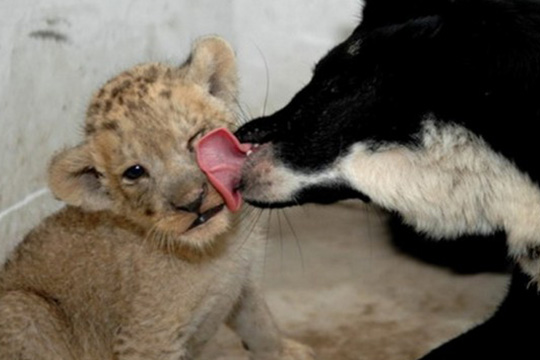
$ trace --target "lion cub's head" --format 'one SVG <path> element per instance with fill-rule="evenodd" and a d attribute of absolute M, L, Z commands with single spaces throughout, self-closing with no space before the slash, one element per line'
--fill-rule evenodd
<path fill-rule="evenodd" d="M 49 185 L 56 196 L 67 203 L 90 211 L 109 210 L 142 227 L 160 241 L 166 242 L 168 246 L 179 244 L 202 248 L 227 229 L 230 219 L 222 199 L 208 181 L 197 165 L 193 146 L 203 134 L 217 127 L 234 127 L 236 121 L 234 112 L 237 89 L 235 58 L 231 47 L 219 37 L 207 37 L 195 43 L 190 59 L 180 67 L 172 67 L 154 63 L 137 66 L 115 77 L 96 93 L 90 103 L 85 124 L 85 137 L 82 143 L 58 154 L 53 158 L 49 171 Z"/>

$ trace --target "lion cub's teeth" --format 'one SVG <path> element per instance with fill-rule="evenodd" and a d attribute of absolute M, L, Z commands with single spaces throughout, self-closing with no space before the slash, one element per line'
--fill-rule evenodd
<path fill-rule="evenodd" d="M 249 156 L 254 152 L 252 150 L 248 150 L 246 154 L 248 156 Z"/>

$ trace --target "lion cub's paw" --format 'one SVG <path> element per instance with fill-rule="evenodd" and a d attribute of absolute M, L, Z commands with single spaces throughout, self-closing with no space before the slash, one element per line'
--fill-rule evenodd
<path fill-rule="evenodd" d="M 291 339 L 284 339 L 282 345 L 281 351 L 277 352 L 268 353 L 262 354 L 254 354 L 250 358 L 250 360 L 315 360 L 316 358 L 314 350 L 308 346 Z"/>
<path fill-rule="evenodd" d="M 279 358 L 283 360 L 312 360 L 316 359 L 315 353 L 313 349 L 308 346 L 298 342 L 291 339 L 284 339 L 283 349 L 281 353 Z"/>

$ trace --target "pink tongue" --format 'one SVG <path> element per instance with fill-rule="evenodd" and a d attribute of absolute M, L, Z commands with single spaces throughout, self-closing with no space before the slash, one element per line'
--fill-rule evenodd
<path fill-rule="evenodd" d="M 247 152 L 252 148 L 252 144 L 240 144 L 237 138 L 226 128 L 220 128 L 212 131 L 207 134 L 199 140 L 195 147 L 197 158 L 197 162 L 212 184 L 224 199 L 227 206 L 231 211 L 236 211 L 242 206 L 242 200 L 238 191 L 235 189 L 240 182 L 241 170 L 243 164 L 247 156 Z"/>

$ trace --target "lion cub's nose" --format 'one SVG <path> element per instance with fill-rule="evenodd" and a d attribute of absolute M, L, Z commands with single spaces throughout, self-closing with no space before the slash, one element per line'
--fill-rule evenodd
<path fill-rule="evenodd" d="M 205 182 L 200 190 L 189 193 L 184 200 L 186 201 L 182 203 L 172 203 L 176 210 L 194 213 L 199 213 L 204 200 L 207 194 L 208 190 L 208 186 Z M 192 193 L 194 195 L 194 201 Z"/>

